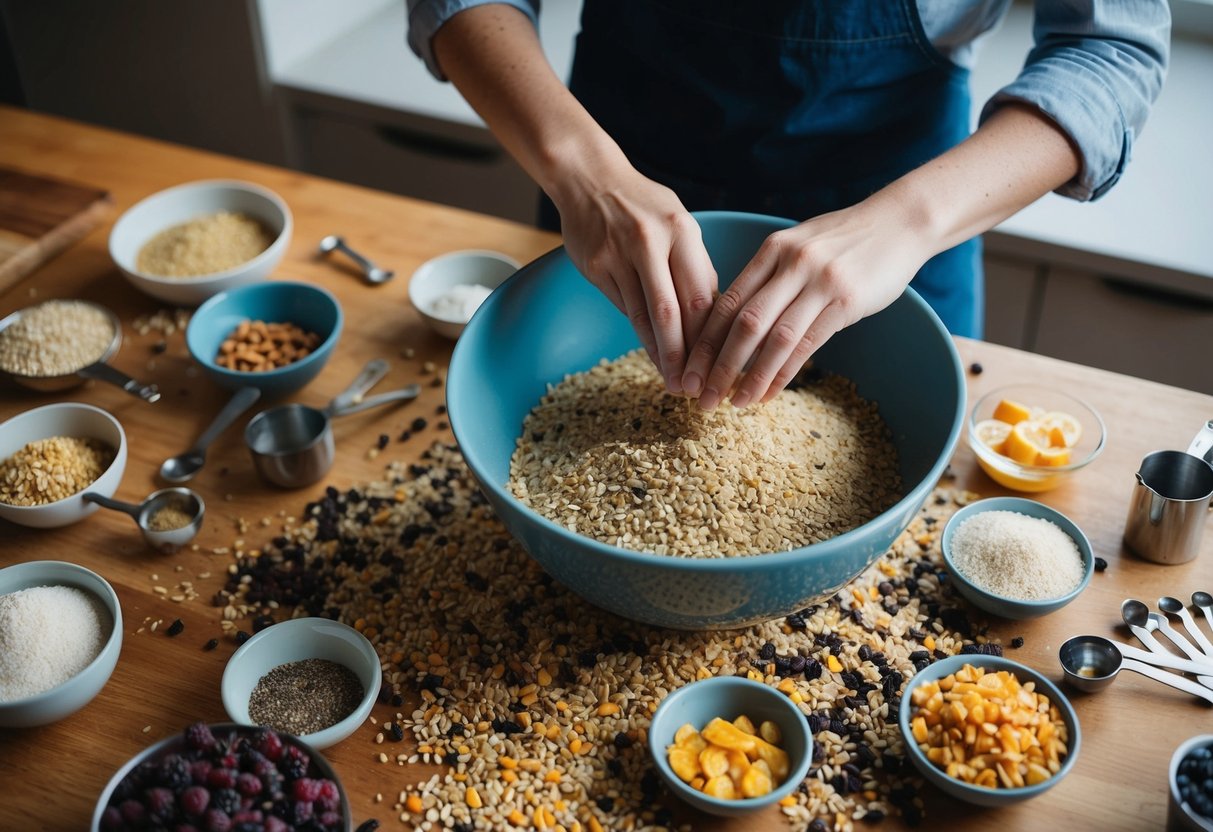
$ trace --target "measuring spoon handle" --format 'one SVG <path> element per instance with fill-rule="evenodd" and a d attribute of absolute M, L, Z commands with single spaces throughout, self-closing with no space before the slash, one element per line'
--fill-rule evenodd
<path fill-rule="evenodd" d="M 1169 673 L 1139 661 L 1125 658 L 1122 664 L 1122 669 L 1138 673 L 1159 682 L 1190 694 L 1213 704 L 1213 691 L 1181 676 Z"/>
<path fill-rule="evenodd" d="M 80 496 L 86 501 L 97 504 L 106 508 L 124 513 L 138 521 L 142 506 L 121 501 L 92 492 L 86 492 Z"/>
<path fill-rule="evenodd" d="M 1181 607 L 1179 614 L 1185 628 L 1196 642 L 1202 652 L 1208 657 L 1213 658 L 1213 645 L 1200 629 L 1195 619 L 1186 607 Z"/>
<path fill-rule="evenodd" d="M 343 410 L 360 402 L 365 394 L 387 375 L 390 368 L 389 363 L 380 357 L 369 361 L 363 368 L 356 378 L 325 407 L 325 414 L 331 417 L 339 414 Z"/>
<path fill-rule="evenodd" d="M 244 412 L 260 399 L 261 393 L 260 389 L 255 387 L 245 387 L 238 390 L 216 416 L 212 422 L 198 438 L 190 450 L 191 452 L 204 453 L 211 443 L 220 435 Z"/>
<path fill-rule="evenodd" d="M 103 362 L 98 362 L 78 370 L 77 374 L 82 378 L 98 380 L 113 384 L 134 395 L 148 402 L 155 402 L 159 400 L 161 395 L 156 384 L 145 384 L 133 378 Z"/>
<path fill-rule="evenodd" d="M 420 385 L 413 384 L 403 388 L 364 399 L 360 402 L 344 407 L 335 409 L 329 412 L 329 417 L 337 417 L 350 415 L 370 409 L 395 402 L 408 401 L 414 399 L 421 393 Z"/>

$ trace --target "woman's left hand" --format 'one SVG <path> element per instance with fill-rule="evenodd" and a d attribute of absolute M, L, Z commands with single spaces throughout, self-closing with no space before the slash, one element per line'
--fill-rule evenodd
<path fill-rule="evenodd" d="M 710 410 L 730 395 L 737 408 L 769 400 L 784 388 L 816 350 L 841 329 L 890 305 L 900 294 L 925 261 L 934 253 L 913 211 L 894 200 L 876 198 L 839 211 L 821 215 L 796 226 L 770 235 L 730 287 L 717 298 L 700 336 L 690 350 L 681 383 L 687 396 L 698 396 L 701 408 Z"/>

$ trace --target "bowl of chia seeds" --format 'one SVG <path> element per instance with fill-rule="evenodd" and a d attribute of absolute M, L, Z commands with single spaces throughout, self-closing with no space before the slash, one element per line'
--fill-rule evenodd
<path fill-rule="evenodd" d="M 379 658 L 367 638 L 350 626 L 324 618 L 300 618 L 277 623 L 254 635 L 230 657 L 221 682 L 221 698 L 229 718 L 240 725 L 263 726 L 292 734 L 315 749 L 322 749 L 346 739 L 365 721 L 377 698 L 382 677 Z"/>

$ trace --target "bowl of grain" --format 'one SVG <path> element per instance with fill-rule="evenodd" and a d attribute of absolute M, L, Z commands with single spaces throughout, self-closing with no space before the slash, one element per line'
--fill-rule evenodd
<path fill-rule="evenodd" d="M 346 739 L 365 722 L 378 696 L 382 673 L 376 651 L 366 637 L 353 628 L 336 621 L 316 617 L 287 620 L 264 629 L 245 642 L 230 658 L 221 681 L 221 698 L 230 720 L 241 725 L 263 726 L 295 735 L 314 749 L 323 749 Z"/>
<path fill-rule="evenodd" d="M 191 355 L 211 379 L 225 389 L 236 390 L 245 387 L 256 387 L 267 397 L 287 394 L 303 387 L 323 369 L 339 339 L 343 324 L 342 308 L 336 298 L 323 288 L 300 282 L 274 280 L 234 288 L 214 296 L 200 306 L 191 317 L 186 332 L 186 344 Z"/>
<path fill-rule="evenodd" d="M 762 407 L 700 411 L 690 401 L 665 394 L 659 375 L 636 350 L 640 345 L 627 319 L 579 273 L 560 248 L 518 271 L 485 301 L 456 344 L 448 377 L 447 404 L 458 445 L 483 492 L 509 530 L 552 576 L 600 607 L 645 623 L 684 629 L 737 627 L 794 613 L 837 591 L 878 559 L 918 512 L 943 472 L 963 426 L 965 385 L 960 358 L 944 327 L 918 294 L 908 291 L 886 309 L 838 333 L 814 357 L 813 366 L 796 389 Z M 791 224 L 788 220 L 714 211 L 696 216 L 723 287 L 743 268 L 768 235 Z"/>
<path fill-rule="evenodd" d="M 1089 540 L 1079 527 L 1061 512 L 1036 501 L 1015 497 L 996 497 L 973 502 L 953 514 L 945 527 L 940 545 L 953 584 L 964 598 L 986 612 L 1010 619 L 1027 619 L 1049 614 L 1071 602 L 1089 585 L 1094 569 L 1094 556 Z"/>
<path fill-rule="evenodd" d="M 966 654 L 944 658 L 918 672 L 908 681 L 902 694 L 898 717 L 907 756 L 926 780 L 951 797 L 980 806 L 1001 807 L 1031 799 L 1056 786 L 1074 767 L 1082 742 L 1078 717 L 1067 697 L 1043 674 L 1020 663 L 999 656 Z"/>
<path fill-rule="evenodd" d="M 82 499 L 86 490 L 111 498 L 121 482 L 127 458 L 126 435 L 117 419 L 102 409 L 83 403 L 67 402 L 46 405 L 23 412 L 0 424 L 0 518 L 25 526 L 40 528 L 60 527 L 79 521 L 98 509 L 97 505 Z"/>
<path fill-rule="evenodd" d="M 234 180 L 208 180 L 185 183 L 156 193 L 131 206 L 116 222 L 108 240 L 111 257 L 130 282 L 141 291 L 167 303 L 194 306 L 221 291 L 265 279 L 281 261 L 292 235 L 292 214 L 284 201 L 276 193 L 256 184 Z"/>
<path fill-rule="evenodd" d="M 52 723 L 79 710 L 94 699 L 108 681 L 118 660 L 122 641 L 122 616 L 118 597 L 110 584 L 98 574 L 75 564 L 55 561 L 32 561 L 0 569 L 0 727 L 30 727 Z"/>

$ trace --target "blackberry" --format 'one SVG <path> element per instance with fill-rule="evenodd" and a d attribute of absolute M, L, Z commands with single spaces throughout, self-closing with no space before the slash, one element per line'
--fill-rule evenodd
<path fill-rule="evenodd" d="M 159 774 L 159 784 L 165 786 L 175 792 L 179 792 L 192 784 L 190 764 L 184 757 L 175 755 L 162 762 Z"/>
<path fill-rule="evenodd" d="M 240 793 L 232 788 L 222 788 L 214 791 L 211 796 L 211 805 L 229 815 L 233 815 L 242 808 L 242 802 Z"/>
<path fill-rule="evenodd" d="M 209 727 L 204 723 L 194 723 L 187 727 L 185 734 L 186 747 L 191 750 L 210 753 L 214 750 L 216 743 L 214 736 Z"/>
<path fill-rule="evenodd" d="M 221 810 L 212 808 L 208 810 L 204 818 L 205 828 L 208 832 L 231 832 L 232 824 L 229 816 Z"/>
<path fill-rule="evenodd" d="M 290 780 L 297 780 L 306 776 L 309 764 L 306 754 L 294 746 L 288 746 L 283 754 L 279 764 L 280 771 Z"/>
<path fill-rule="evenodd" d="M 145 800 L 145 806 L 150 816 L 155 820 L 168 821 L 174 817 L 176 809 L 176 803 L 173 791 L 167 788 L 157 787 L 146 791 L 144 796 Z"/>

